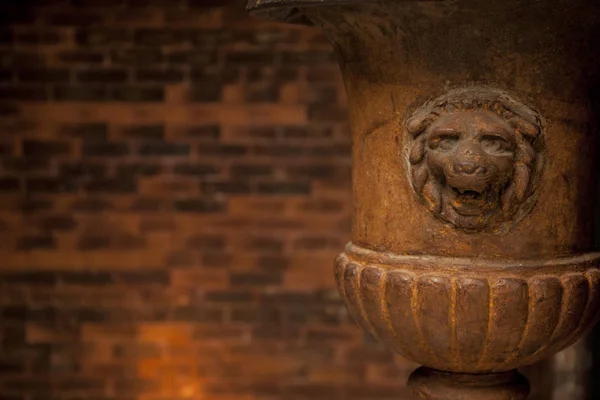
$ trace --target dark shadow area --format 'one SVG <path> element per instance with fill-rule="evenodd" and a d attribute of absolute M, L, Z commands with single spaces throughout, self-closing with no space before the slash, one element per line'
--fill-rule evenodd
<path fill-rule="evenodd" d="M 596 324 L 590 333 L 588 338 L 590 355 L 592 364 L 589 371 L 587 400 L 595 400 L 600 398 L 600 381 L 598 378 L 600 375 L 600 324 Z M 590 94 L 591 104 L 591 110 L 593 117 L 592 132 L 596 138 L 595 147 L 595 154 L 600 154 L 600 140 L 597 139 L 600 132 L 600 83 L 598 80 L 593 87 Z M 594 219 L 595 224 L 594 237 L 594 242 L 595 248 L 600 248 L 600 205 L 598 201 L 596 203 Z M 596 193 L 596 199 L 600 198 L 600 175 L 598 172 L 600 167 L 598 157 L 595 157 L 594 177 L 596 185 L 595 189 Z"/>

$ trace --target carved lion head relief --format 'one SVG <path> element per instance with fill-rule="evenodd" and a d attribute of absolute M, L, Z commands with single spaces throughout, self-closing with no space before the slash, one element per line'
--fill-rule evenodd
<path fill-rule="evenodd" d="M 417 109 L 405 122 L 409 136 L 407 141 L 406 154 L 412 185 L 417 194 L 434 215 L 458 228 L 470 231 L 494 230 L 500 233 L 531 210 L 538 181 L 543 165 L 543 137 L 541 116 L 534 110 L 499 90 L 483 87 L 474 87 L 453 90 Z"/>

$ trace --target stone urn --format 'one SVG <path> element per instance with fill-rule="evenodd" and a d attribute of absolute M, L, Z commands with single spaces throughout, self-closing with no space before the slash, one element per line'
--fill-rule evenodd
<path fill-rule="evenodd" d="M 596 189 L 596 144 L 600 102 L 600 3 L 592 0 L 485 1 L 465 0 L 249 0 L 248 10 L 259 17 L 318 26 L 325 30 L 338 57 L 348 95 L 353 144 L 353 214 L 352 241 L 336 261 L 335 274 L 339 290 L 357 324 L 398 353 L 424 366 L 413 373 L 408 382 L 419 399 L 515 400 L 528 398 L 528 383 L 515 369 L 546 358 L 577 341 L 599 316 L 600 254 L 594 246 Z"/>

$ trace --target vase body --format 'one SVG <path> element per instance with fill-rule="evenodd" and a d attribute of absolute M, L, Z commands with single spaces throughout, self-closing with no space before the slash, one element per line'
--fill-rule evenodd
<path fill-rule="evenodd" d="M 353 143 L 353 211 L 352 242 L 336 262 L 337 285 L 356 322 L 395 351 L 427 367 L 412 378 L 416 393 L 423 398 L 461 398 L 450 394 L 462 387 L 473 387 L 468 374 L 488 374 L 482 385 L 484 392 L 472 391 L 463 398 L 524 398 L 527 389 L 511 370 L 541 360 L 575 342 L 599 318 L 599 255 L 594 245 L 594 209 L 596 202 L 596 154 L 600 52 L 600 5 L 591 0 L 551 0 L 528 2 L 509 0 L 368 1 L 256 0 L 248 8 L 265 17 L 317 25 L 326 31 L 338 56 L 348 96 Z M 437 382 L 432 393 L 424 382 Z M 450 384 L 448 376 L 463 377 Z"/>

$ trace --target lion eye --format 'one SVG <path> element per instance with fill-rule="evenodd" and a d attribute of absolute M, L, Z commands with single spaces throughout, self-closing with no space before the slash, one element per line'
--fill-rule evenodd
<path fill-rule="evenodd" d="M 459 139 L 458 135 L 450 134 L 445 135 L 441 135 L 433 138 L 430 142 L 430 148 L 434 150 L 436 149 L 444 151 L 449 151 L 456 147 L 457 142 L 458 143 Z"/>
<path fill-rule="evenodd" d="M 486 135 L 481 138 L 481 145 L 484 150 L 489 153 L 501 153 L 511 151 L 511 146 L 509 142 L 504 138 L 500 136 L 494 135 Z"/>

